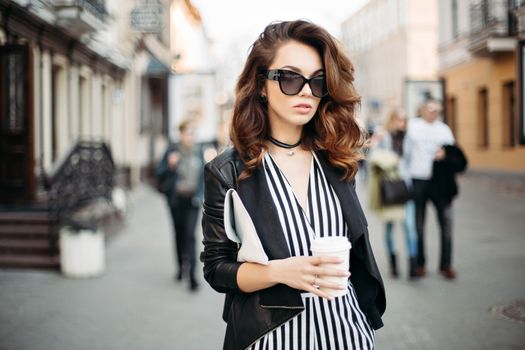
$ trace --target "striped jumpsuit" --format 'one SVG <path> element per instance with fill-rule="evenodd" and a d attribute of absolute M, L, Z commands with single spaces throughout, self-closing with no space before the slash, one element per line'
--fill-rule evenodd
<path fill-rule="evenodd" d="M 309 293 L 301 293 L 305 310 L 287 322 L 266 334 L 247 348 L 251 350 L 293 350 L 374 349 L 374 331 L 359 306 L 353 286 L 349 280 L 346 294 L 331 301 Z M 311 255 L 310 243 L 314 238 L 333 235 L 340 236 L 348 236 L 348 231 L 337 196 L 325 177 L 314 152 L 310 169 L 307 210 L 303 210 L 289 183 L 270 155 L 266 153 L 263 161 L 267 183 L 278 213 L 280 223 L 283 229 L 291 256 L 300 256 Z"/>

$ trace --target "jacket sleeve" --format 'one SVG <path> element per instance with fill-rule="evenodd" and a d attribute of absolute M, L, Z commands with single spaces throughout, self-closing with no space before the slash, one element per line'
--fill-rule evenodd
<path fill-rule="evenodd" d="M 169 144 L 167 148 L 162 157 L 155 170 L 155 174 L 158 179 L 164 179 L 165 177 L 170 175 L 174 173 L 174 169 L 170 169 L 169 165 L 168 164 L 168 157 L 171 152 L 176 151 L 176 147 L 173 144 Z"/>
<path fill-rule="evenodd" d="M 446 154 L 444 161 L 451 170 L 455 173 L 460 173 L 465 171 L 468 165 L 468 162 L 463 152 L 459 146 L 445 146 L 445 150 Z"/>
<path fill-rule="evenodd" d="M 204 193 L 203 216 L 202 221 L 204 250 L 199 257 L 204 264 L 204 277 L 211 287 L 217 291 L 223 293 L 231 293 L 240 292 L 237 282 L 237 271 L 241 264 L 237 260 L 237 244 L 228 239 L 225 232 L 223 215 L 224 201 L 226 191 L 233 186 L 226 181 L 219 170 L 211 162 L 205 166 L 204 175 L 205 180 Z"/>

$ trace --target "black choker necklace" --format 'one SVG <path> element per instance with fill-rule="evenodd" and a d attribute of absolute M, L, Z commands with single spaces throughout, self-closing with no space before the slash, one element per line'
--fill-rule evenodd
<path fill-rule="evenodd" d="M 300 145 L 302 141 L 300 139 L 297 143 L 293 144 L 290 144 L 282 142 L 270 136 L 269 137 L 269 141 L 275 145 L 282 148 L 289 149 L 288 154 L 289 156 L 293 156 L 295 153 L 292 149 Z"/>

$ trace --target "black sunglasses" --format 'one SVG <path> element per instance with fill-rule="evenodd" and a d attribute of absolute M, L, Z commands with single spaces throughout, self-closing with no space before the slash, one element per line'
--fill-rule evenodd
<path fill-rule="evenodd" d="M 296 95 L 301 91 L 306 83 L 308 83 L 313 95 L 319 98 L 326 96 L 328 94 L 325 75 L 318 75 L 311 78 L 310 79 L 306 78 L 300 74 L 292 71 L 286 70 L 276 69 L 266 71 L 266 77 L 271 80 L 275 80 L 279 82 L 279 86 L 282 93 L 286 95 Z"/>

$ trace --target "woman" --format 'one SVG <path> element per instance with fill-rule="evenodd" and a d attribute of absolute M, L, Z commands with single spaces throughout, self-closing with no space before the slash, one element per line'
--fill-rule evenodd
<path fill-rule="evenodd" d="M 411 281 L 416 278 L 417 236 L 415 222 L 415 204 L 413 200 L 410 200 L 402 207 L 395 206 L 391 207 L 383 207 L 379 204 L 379 211 L 385 223 L 385 239 L 390 265 L 390 275 L 395 278 L 399 276 L 396 251 L 395 249 L 393 235 L 394 225 L 396 221 L 402 221 L 404 229 L 408 255 L 408 277 Z M 402 176 L 409 187 L 411 187 L 411 183 L 403 156 L 403 147 L 407 124 L 407 117 L 405 112 L 400 109 L 394 109 L 390 113 L 384 127 L 377 131 L 372 138 L 372 153 L 371 158 L 374 158 L 374 154 L 378 150 L 387 150 L 392 152 L 396 157 L 396 170 Z"/>
<path fill-rule="evenodd" d="M 351 348 L 372 349 L 374 344 L 374 330 L 382 326 L 381 316 L 385 308 L 384 287 L 369 244 L 366 220 L 356 197 L 354 180 L 364 136 L 356 121 L 354 112 L 359 100 L 353 86 L 353 67 L 331 35 L 322 28 L 306 21 L 278 22 L 267 26 L 253 45 L 237 84 L 231 131 L 233 146 L 205 166 L 205 198 L 203 219 L 204 251 L 201 256 L 205 278 L 215 290 L 226 294 L 223 317 L 227 324 L 224 349 L 319 349 Z M 231 188 L 236 189 L 253 222 L 263 247 L 270 261 L 268 265 L 236 261 L 237 245 L 226 238 L 223 211 L 225 192 Z M 335 257 L 313 257 L 309 248 L 314 237 L 346 235 L 352 244 L 350 271 L 319 267 L 323 263 L 340 263 Z M 351 276 L 347 286 L 323 281 L 328 276 Z M 344 296 L 333 298 L 318 287 L 348 290 Z"/>

